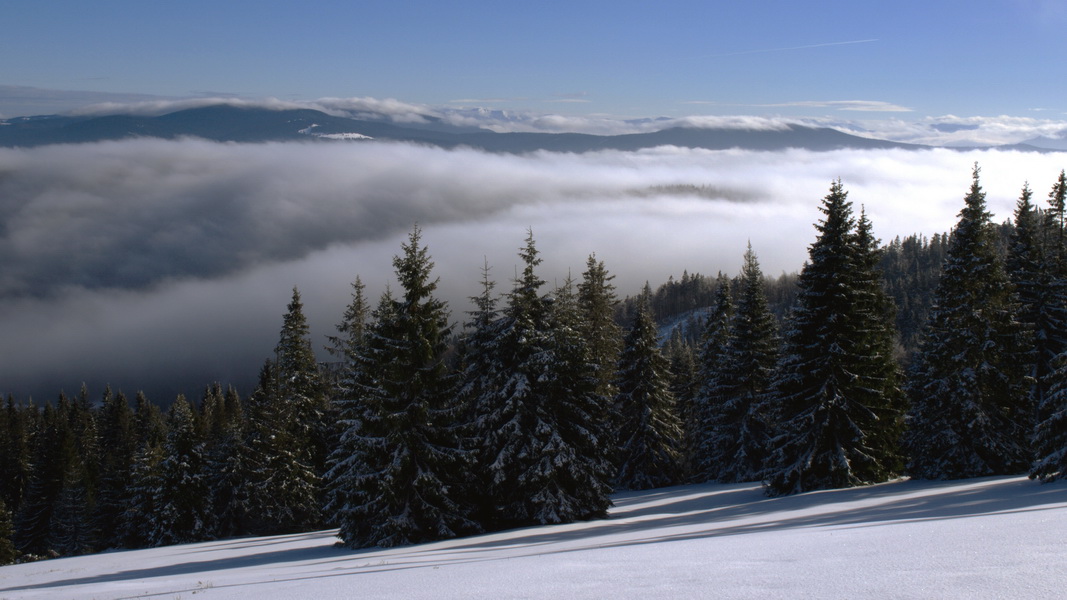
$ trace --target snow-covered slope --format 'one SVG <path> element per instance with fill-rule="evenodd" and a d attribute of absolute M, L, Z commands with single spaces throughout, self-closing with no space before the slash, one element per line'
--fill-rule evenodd
<path fill-rule="evenodd" d="M 399 549 L 354 551 L 334 547 L 333 531 L 264 538 L 249 538 L 55 560 L 0 568 L 0 598 L 136 598 L 231 599 L 314 598 L 951 598 L 1067 598 L 1067 483 L 1041 485 L 1022 478 L 988 478 L 958 482 L 904 482 L 770 499 L 755 485 L 699 485 L 618 495 L 609 520 L 524 529 Z"/>

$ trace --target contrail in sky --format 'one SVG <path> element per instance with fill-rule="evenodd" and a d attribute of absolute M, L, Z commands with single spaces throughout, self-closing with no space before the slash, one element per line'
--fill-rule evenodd
<path fill-rule="evenodd" d="M 727 57 L 754 54 L 787 51 L 816 48 L 834 46 L 858 44 L 880 41 L 877 39 L 865 39 L 859 40 L 823 43 L 790 47 L 760 49 L 728 53 L 718 54 L 708 56 L 708 58 Z"/>

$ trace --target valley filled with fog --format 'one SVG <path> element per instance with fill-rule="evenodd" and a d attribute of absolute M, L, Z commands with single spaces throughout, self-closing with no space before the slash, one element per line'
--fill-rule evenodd
<path fill-rule="evenodd" d="M 994 222 L 1008 220 L 1024 182 L 1029 182 L 1039 205 L 1064 164 L 1064 154 L 992 150 L 713 151 L 669 146 L 630 152 L 496 154 L 395 143 L 221 143 L 198 140 L 135 140 L 0 150 L 0 256 L 6 266 L 0 280 L 0 337 L 9 349 L 1 392 L 43 401 L 87 383 L 94 396 L 106 384 L 130 393 L 143 388 L 164 404 L 180 391 L 194 396 L 211 380 L 249 387 L 260 364 L 271 354 L 291 287 L 299 286 L 317 348 L 332 331 L 349 299 L 349 284 L 358 274 L 373 299 L 394 282 L 391 260 L 414 224 L 421 226 L 455 322 L 464 322 L 486 260 L 500 292 L 509 289 L 527 227 L 532 230 L 545 261 L 543 271 L 550 285 L 580 272 L 591 252 L 606 263 L 621 296 L 636 294 L 647 280 L 656 285 L 684 272 L 736 274 L 749 241 L 768 276 L 800 270 L 814 236 L 820 200 L 839 177 L 853 202 L 864 207 L 879 238 L 945 232 L 954 225 L 975 162 L 980 164 Z"/>

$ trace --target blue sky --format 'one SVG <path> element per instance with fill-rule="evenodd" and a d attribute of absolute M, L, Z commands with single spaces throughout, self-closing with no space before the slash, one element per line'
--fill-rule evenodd
<path fill-rule="evenodd" d="M 498 155 L 397 144 L 219 144 L 198 140 L 133 139 L 112 143 L 1 149 L 0 257 L 7 268 L 0 284 L 0 339 L 21 351 L 0 365 L 1 394 L 50 399 L 60 389 L 156 389 L 161 402 L 180 390 L 195 395 L 211 380 L 250 385 L 272 346 L 293 285 L 299 285 L 316 340 L 338 321 L 358 273 L 374 298 L 392 282 L 391 260 L 414 222 L 422 224 L 455 319 L 462 320 L 487 258 L 504 290 L 528 226 L 536 232 L 548 282 L 579 272 L 591 252 L 607 263 L 623 296 L 688 272 L 735 274 L 750 242 L 768 275 L 799 270 L 819 217 L 817 202 L 837 178 L 873 220 L 878 237 L 946 232 L 954 222 L 977 160 L 996 220 L 1008 218 L 1024 181 L 1042 198 L 1064 165 L 1065 154 L 998 150 L 724 152 L 667 147 L 632 153 Z M 128 111 L 151 115 L 215 101 L 315 108 L 360 116 L 370 113 L 407 124 L 428 117 L 500 130 L 634 132 L 673 126 L 775 127 L 798 122 L 894 140 L 952 146 L 1008 144 L 1052 136 L 1067 150 L 1067 3 L 1061 0 L 754 2 L 328 2 L 4 0 L 0 7 L 0 117 L 56 113 L 96 104 L 82 114 Z M 647 193 L 680 184 L 719 190 L 722 199 Z"/>
<path fill-rule="evenodd" d="M 909 119 L 947 115 L 1067 119 L 1067 97 L 1061 63 L 1067 52 L 1067 6 L 1054 0 L 807 2 L 581 2 L 297 2 L 195 1 L 169 2 L 10 0 L 4 3 L 5 33 L 0 38 L 0 84 L 54 90 L 144 94 L 174 97 L 231 95 L 299 100 L 350 96 L 386 98 L 437 106 L 483 106 L 565 114 L 634 117 L 734 114 Z M 0 116 L 26 111 L 0 98 Z"/>

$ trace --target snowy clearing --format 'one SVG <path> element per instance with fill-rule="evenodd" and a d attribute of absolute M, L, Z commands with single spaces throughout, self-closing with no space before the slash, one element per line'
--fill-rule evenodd
<path fill-rule="evenodd" d="M 897 482 L 864 488 L 818 492 L 773 499 L 765 497 L 758 485 L 694 485 L 615 495 L 616 506 L 607 520 L 523 529 L 397 549 L 353 551 L 336 547 L 332 531 L 272 537 L 247 538 L 52 560 L 0 568 L 0 598 L 118 599 L 123 598 L 269 599 L 276 598 L 760 598 L 1062 598 L 1067 564 L 1067 483 L 1041 484 L 1017 476 L 948 482 Z"/>

